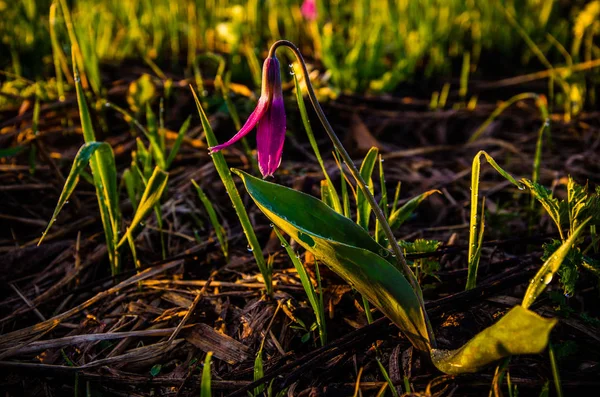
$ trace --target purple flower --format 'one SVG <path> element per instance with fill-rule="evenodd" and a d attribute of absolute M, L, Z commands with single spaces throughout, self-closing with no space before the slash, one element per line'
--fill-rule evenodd
<path fill-rule="evenodd" d="M 316 0 L 304 0 L 303 5 L 302 3 L 301 10 L 302 14 L 306 20 L 310 20 L 311 21 L 316 20 L 317 17 Z"/>
<path fill-rule="evenodd" d="M 209 148 L 211 154 L 231 145 L 241 139 L 257 125 L 257 148 L 259 168 L 263 177 L 272 176 L 281 163 L 282 154 L 286 128 L 286 119 L 282 92 L 279 60 L 274 56 L 266 59 L 263 65 L 263 73 L 261 95 L 257 105 L 242 128 L 228 142 Z"/>

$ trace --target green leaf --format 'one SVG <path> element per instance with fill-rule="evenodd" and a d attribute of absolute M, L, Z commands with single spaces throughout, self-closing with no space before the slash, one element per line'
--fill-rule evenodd
<path fill-rule="evenodd" d="M 253 177 L 246 173 L 238 170 L 232 170 L 242 178 L 248 192 L 259 208 L 271 221 L 319 259 L 323 261 L 377 307 L 400 328 L 418 349 L 429 351 L 429 342 L 425 319 L 417 297 L 402 273 L 390 262 L 380 255 L 391 256 L 389 252 L 371 238 L 367 231 L 347 218 L 339 214 L 318 199 L 303 193 Z"/>
<path fill-rule="evenodd" d="M 590 218 L 582 222 L 574 232 L 554 253 L 543 265 L 532 280 L 527 290 L 523 299 L 522 306 L 526 308 L 530 307 L 541 293 L 551 281 L 563 262 L 577 238 Z"/>
<path fill-rule="evenodd" d="M 106 240 L 108 254 L 112 269 L 113 275 L 120 271 L 119 254 L 116 247 L 120 222 L 120 214 L 116 174 L 117 174 L 112 148 L 110 151 L 105 150 L 101 150 L 94 154 L 89 161 L 96 190 L 96 194 L 99 205 L 100 213 Z M 74 61 L 73 63 L 76 91 L 81 123 L 84 139 L 86 143 L 95 143 L 95 135 L 91 118 L 76 64 Z"/>
<path fill-rule="evenodd" d="M 200 397 L 212 397 L 211 384 L 211 359 L 213 354 L 212 352 L 208 352 L 205 359 L 204 366 L 202 372 L 201 383 L 201 387 L 200 385 L 201 390 Z"/>
<path fill-rule="evenodd" d="M 458 350 L 432 350 L 431 357 L 434 364 L 439 370 L 447 374 L 456 374 L 477 372 L 486 365 L 505 357 L 517 354 L 539 354 L 544 350 L 548 342 L 549 333 L 558 320 L 544 318 L 521 306 L 515 306 L 496 323 L 479 333 Z"/>
<path fill-rule="evenodd" d="M 142 226 L 143 221 L 159 201 L 167 184 L 169 174 L 158 167 L 155 167 L 154 171 L 148 182 L 133 218 L 130 226 L 119 242 L 118 247 L 119 247 L 129 238 L 134 236 L 135 232 L 139 230 Z"/>
<path fill-rule="evenodd" d="M 540 203 L 557 226 L 562 239 L 564 242 L 564 237 L 562 229 L 562 216 L 561 203 L 558 199 L 554 198 L 550 190 L 539 184 L 531 181 L 525 178 L 520 181 L 530 190 L 533 195 Z"/>
<path fill-rule="evenodd" d="M 79 150 L 76 156 L 69 174 L 67 178 L 55 209 L 46 229 L 43 234 L 38 243 L 39 246 L 48 232 L 56 220 L 57 217 L 74 190 L 79 180 L 81 174 L 84 169 L 89 163 L 93 155 L 98 151 L 103 151 L 107 153 L 107 159 L 113 158 L 112 166 L 114 166 L 114 157 L 112 153 L 112 149 L 109 144 L 101 142 L 91 142 L 83 145 Z"/>
<path fill-rule="evenodd" d="M 489 164 L 503 177 L 520 189 L 524 187 L 516 181 L 510 174 L 503 170 L 489 154 L 482 150 L 477 153 L 474 158 L 472 164 L 471 187 L 471 204 L 469 234 L 468 265 L 468 276 L 466 286 L 467 290 L 474 288 L 476 285 L 476 280 L 481 251 L 481 244 L 483 240 L 484 219 L 482 214 L 480 221 L 478 218 L 479 198 L 479 185 L 481 161 L 483 155 Z M 484 208 L 482 203 L 482 213 Z"/>
<path fill-rule="evenodd" d="M 378 148 L 372 147 L 367 154 L 364 159 L 360 169 L 360 173 L 362 177 L 367 183 L 371 192 L 373 191 L 372 175 L 379 152 Z M 357 205 L 357 223 L 366 230 L 368 230 L 371 207 L 365 196 L 360 189 L 357 189 L 357 195 L 356 199 Z"/>
<path fill-rule="evenodd" d="M 440 190 L 429 190 L 411 199 L 402 206 L 391 213 L 389 219 L 390 227 L 394 230 L 400 227 L 412 214 L 415 210 L 425 199 L 433 194 L 437 193 L 441 194 Z"/>

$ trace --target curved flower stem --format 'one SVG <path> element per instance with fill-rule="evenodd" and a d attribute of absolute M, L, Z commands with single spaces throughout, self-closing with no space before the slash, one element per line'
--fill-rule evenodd
<path fill-rule="evenodd" d="M 430 341 L 431 347 L 435 348 L 436 344 L 434 336 L 425 308 L 421 288 L 414 274 L 408 265 L 383 212 L 368 187 L 357 168 L 328 121 L 323 110 L 318 101 L 311 82 L 307 68 L 300 50 L 291 42 L 287 40 L 278 40 L 270 48 L 268 56 L 270 57 L 274 56 L 277 49 L 282 46 L 289 48 L 294 54 L 302 69 L 303 76 L 306 83 L 306 88 L 311 102 L 318 116 L 328 135 L 331 140 L 357 182 L 359 187 L 367 199 L 376 217 L 380 223 L 383 231 L 391 246 L 393 254 L 416 294 L 419 300 L 425 318 Z"/>

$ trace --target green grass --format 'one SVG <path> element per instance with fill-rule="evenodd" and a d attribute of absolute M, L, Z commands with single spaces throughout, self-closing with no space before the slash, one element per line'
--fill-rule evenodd
<path fill-rule="evenodd" d="M 545 67 L 565 62 L 564 51 L 552 43 L 570 48 L 569 58 L 576 60 L 590 59 L 599 49 L 586 44 L 595 33 L 591 21 L 598 12 L 597 7 L 575 8 L 569 16 L 565 16 L 553 0 L 468 2 L 456 0 L 396 1 L 353 0 L 345 2 L 318 1 L 318 22 L 313 25 L 303 20 L 299 11 L 301 0 L 279 0 L 276 6 L 265 7 L 261 2 L 215 1 L 188 0 L 174 4 L 168 0 L 120 1 L 74 0 L 25 0 L 18 2 L 4 2 L 4 13 L 0 23 L 1 51 L 11 55 L 0 60 L 0 68 L 27 77 L 45 75 L 48 69 L 57 77 L 58 97 L 64 97 L 62 86 L 66 63 L 62 43 L 71 42 L 82 77 L 83 86 L 100 95 L 103 89 L 100 72 L 102 63 L 117 63 L 129 58 L 142 58 L 157 64 L 174 66 L 191 72 L 198 52 L 223 52 L 229 55 L 232 79 L 250 76 L 256 85 L 260 77 L 257 49 L 281 37 L 304 44 L 331 74 L 331 84 L 338 89 L 350 91 L 392 91 L 398 83 L 412 79 L 416 72 L 423 70 L 427 76 L 447 75 L 453 71 L 453 65 L 462 65 L 460 93 L 463 100 L 470 68 L 475 71 L 487 52 L 492 50 L 496 57 L 511 58 L 524 65 L 533 65 L 543 51 Z M 515 50 L 522 52 L 521 59 L 514 56 Z"/>

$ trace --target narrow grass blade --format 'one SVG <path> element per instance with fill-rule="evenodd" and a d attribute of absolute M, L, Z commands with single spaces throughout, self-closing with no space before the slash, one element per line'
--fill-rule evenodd
<path fill-rule="evenodd" d="M 264 258 L 261 247 L 254 232 L 253 228 L 238 191 L 233 180 L 225 159 L 223 153 L 217 152 L 212 155 L 213 162 L 232 202 L 235 211 L 239 219 L 247 239 L 265 283 L 266 291 L 268 295 L 272 295 L 272 277 L 271 270 L 267 265 Z M 216 146 L 218 143 L 210 125 L 209 121 L 202 107 L 194 90 L 190 87 L 196 103 L 199 114 L 206 136 L 207 142 L 209 146 Z"/>
<path fill-rule="evenodd" d="M 186 133 L 189 127 L 191 120 L 191 116 L 189 116 L 184 122 L 181 127 L 179 131 L 176 139 L 172 147 L 168 157 L 166 161 L 166 169 L 169 169 L 176 156 L 178 153 Z"/>
<path fill-rule="evenodd" d="M 373 188 L 372 175 L 379 151 L 376 147 L 372 147 L 365 157 L 361 166 L 360 171 L 361 176 L 367 183 L 372 193 Z M 366 198 L 360 189 L 357 189 L 356 204 L 357 202 L 357 223 L 365 229 L 368 230 L 370 217 L 371 207 Z"/>
<path fill-rule="evenodd" d="M 146 105 L 146 114 L 148 129 L 148 133 L 147 137 L 150 142 L 150 147 L 157 164 L 161 169 L 166 170 L 166 163 L 164 149 L 161 144 L 161 140 L 158 131 L 158 126 L 157 122 L 156 117 L 148 102 Z"/>
<path fill-rule="evenodd" d="M 56 220 L 58 215 L 76 187 L 82 172 L 89 163 L 96 151 L 105 151 L 109 154 L 105 157 L 109 158 L 112 157 L 114 161 L 114 156 L 112 156 L 112 148 L 107 143 L 99 142 L 91 142 L 83 145 L 78 152 L 76 156 L 70 172 L 68 176 L 51 219 L 46 229 L 38 242 L 39 246 L 48 232 Z"/>
<path fill-rule="evenodd" d="M 206 356 L 202 373 L 200 389 L 201 389 L 200 397 L 212 397 L 211 382 L 211 361 L 213 353 L 209 351 Z"/>
<path fill-rule="evenodd" d="M 488 153 L 484 151 L 479 151 L 473 159 L 471 181 L 471 205 L 469 235 L 468 268 L 468 275 L 466 289 L 473 289 L 476 285 L 477 270 L 480 254 L 480 242 L 483 237 L 482 233 L 483 225 L 478 215 L 479 201 L 479 185 L 481 162 L 481 157 L 484 156 L 489 164 L 503 177 L 521 190 L 525 187 L 515 180 L 512 176 L 502 169 Z"/>
<path fill-rule="evenodd" d="M 143 221 L 156 205 L 159 201 L 167 184 L 169 174 L 158 167 L 157 166 L 148 182 L 133 218 L 130 226 L 122 237 L 118 245 L 119 248 L 129 237 L 133 237 L 134 235 L 142 226 Z"/>
<path fill-rule="evenodd" d="M 400 227 L 412 214 L 421 203 L 427 198 L 433 194 L 437 193 L 441 194 L 440 190 L 429 190 L 411 199 L 399 208 L 395 210 L 390 214 L 389 219 L 390 227 L 394 230 Z"/>
<path fill-rule="evenodd" d="M 517 102 L 529 99 L 533 99 L 540 110 L 540 115 L 542 120 L 546 120 L 549 116 L 545 98 L 535 93 L 522 93 L 512 97 L 498 106 L 484 122 L 473 134 L 469 139 L 468 142 L 473 142 L 478 139 L 485 131 L 490 124 L 509 107 Z"/>
<path fill-rule="evenodd" d="M 228 259 L 228 240 L 226 231 L 219 221 L 215 210 L 211 202 L 206 195 L 199 185 L 194 180 L 190 180 L 195 188 L 199 198 L 203 205 L 209 216 L 210 221 L 215 231 L 218 240 L 224 255 L 226 262 Z"/>
<path fill-rule="evenodd" d="M 325 321 L 325 314 L 322 302 L 317 296 L 316 292 L 307 272 L 297 256 L 282 235 L 276 226 L 274 229 L 281 243 L 284 247 L 298 274 L 302 285 L 307 295 L 310 304 L 314 312 L 321 342 L 323 347 L 327 341 L 327 337 Z"/>
<path fill-rule="evenodd" d="M 329 196 L 331 205 L 334 210 L 339 213 L 342 213 L 342 206 L 337 192 L 324 165 L 322 157 L 312 130 L 305 105 L 304 99 L 302 95 L 302 91 L 297 78 L 297 74 L 295 72 L 293 76 L 294 80 L 296 93 L 296 98 L 303 123 L 306 132 L 311 146 L 323 173 L 326 181 L 326 186 L 329 192 Z"/>
<path fill-rule="evenodd" d="M 111 263 L 113 274 L 119 273 L 119 255 L 117 251 L 117 241 L 120 224 L 120 214 L 117 185 L 116 170 L 112 150 L 108 151 L 103 150 L 94 154 L 90 160 L 90 164 L 100 210 L 108 251 L 109 258 Z M 73 64 L 74 72 L 74 78 L 81 123 L 85 142 L 88 143 L 95 142 L 95 135 L 91 118 L 85 97 L 78 70 L 74 60 Z"/>
<path fill-rule="evenodd" d="M 557 360 L 556 359 L 554 349 L 552 343 L 549 343 L 549 357 L 551 365 L 554 383 L 557 397 L 563 397 L 562 385 L 558 368 Z"/>
<path fill-rule="evenodd" d="M 524 296 L 522 304 L 523 308 L 529 308 L 552 280 L 568 253 L 588 222 L 592 218 L 588 218 L 583 222 L 581 224 L 573 233 L 554 253 L 543 265 L 532 280 Z"/>

